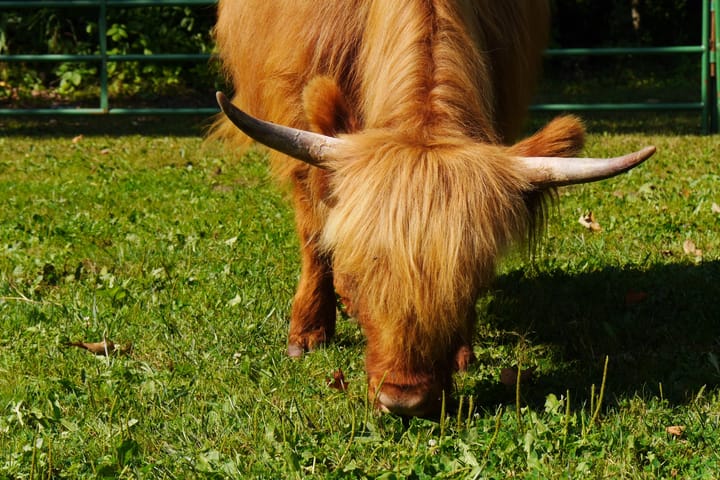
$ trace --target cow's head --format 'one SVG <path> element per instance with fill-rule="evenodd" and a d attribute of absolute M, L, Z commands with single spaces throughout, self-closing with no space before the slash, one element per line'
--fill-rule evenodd
<path fill-rule="evenodd" d="M 438 129 L 420 134 L 385 128 L 331 136 L 282 126 L 256 119 L 236 108 L 221 92 L 217 100 L 230 120 L 246 134 L 262 144 L 328 172 L 327 213 L 320 243 L 332 257 L 334 274 L 343 282 L 341 296 L 352 299 L 353 309 L 368 339 L 366 361 L 370 394 L 380 409 L 411 415 L 425 415 L 438 411 L 443 391 L 450 392 L 451 372 L 464 364 L 470 354 L 475 299 L 494 274 L 496 259 L 511 242 L 531 230 L 535 214 L 528 199 L 554 187 L 601 180 L 631 169 L 655 153 L 653 147 L 612 159 L 567 158 L 581 148 L 584 131 L 576 118 L 560 118 L 529 139 L 512 146 L 485 143 Z"/>

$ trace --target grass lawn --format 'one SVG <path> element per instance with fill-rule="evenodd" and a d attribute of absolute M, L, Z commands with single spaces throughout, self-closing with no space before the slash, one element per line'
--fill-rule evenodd
<path fill-rule="evenodd" d="M 629 174 L 596 184 L 561 189 L 543 243 L 533 259 L 520 250 L 507 256 L 491 289 L 478 301 L 479 327 L 474 349 L 479 361 L 456 379 L 458 407 L 437 422 L 378 414 L 367 404 L 363 356 L 364 340 L 355 322 L 340 320 L 336 341 L 296 362 L 285 356 L 289 308 L 300 268 L 291 210 L 267 173 L 262 151 L 252 151 L 240 159 L 216 145 L 203 145 L 199 130 L 179 119 L 138 122 L 100 118 L 89 122 L 23 123 L 0 120 L 0 386 L 0 478 L 589 478 L 717 478 L 720 458 L 720 140 L 675 129 L 606 128 L 606 122 L 591 123 L 586 154 L 616 155 L 654 143 L 658 154 Z M 100 357 L 69 343 L 114 341 L 119 353 Z M 329 388 L 327 382 L 339 368 L 344 372 L 348 390 Z M 593 232 L 577 221 L 590 210 L 602 230 Z M 513 381 L 519 364 L 523 374 L 518 389 Z"/>

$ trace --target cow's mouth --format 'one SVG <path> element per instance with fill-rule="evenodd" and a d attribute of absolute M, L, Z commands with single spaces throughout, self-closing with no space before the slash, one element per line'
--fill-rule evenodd
<path fill-rule="evenodd" d="M 370 392 L 374 399 L 375 405 L 380 411 L 405 416 L 411 416 L 432 418 L 437 416 L 441 411 L 444 395 L 449 395 L 449 390 L 445 390 L 439 385 L 426 384 L 408 385 L 401 385 L 385 382 Z M 371 388 L 375 382 L 370 381 Z"/>

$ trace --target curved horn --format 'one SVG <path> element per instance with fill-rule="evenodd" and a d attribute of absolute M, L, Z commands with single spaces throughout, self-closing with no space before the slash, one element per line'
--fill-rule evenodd
<path fill-rule="evenodd" d="M 598 181 L 626 172 L 638 165 L 654 154 L 657 149 L 653 146 L 648 146 L 641 150 L 619 157 L 606 159 L 602 158 L 576 158 L 554 157 L 516 157 L 530 171 L 528 181 L 535 186 L 545 188 Z"/>
<path fill-rule="evenodd" d="M 252 117 L 233 105 L 229 99 L 221 92 L 217 92 L 216 96 L 218 104 L 226 116 L 241 130 L 251 138 L 273 149 L 314 166 L 327 169 L 326 161 L 334 157 L 336 147 L 343 143 L 339 139 L 318 134 L 311 132 L 275 124 Z"/>

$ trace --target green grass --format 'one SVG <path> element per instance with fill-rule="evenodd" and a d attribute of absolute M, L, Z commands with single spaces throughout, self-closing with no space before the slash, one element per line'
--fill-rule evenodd
<path fill-rule="evenodd" d="M 196 129 L 171 121 L 126 124 L 129 119 L 82 121 L 5 123 L 0 150 L 0 478 L 578 478 L 714 478 L 720 470 L 720 216 L 711 205 L 720 203 L 717 137 L 672 134 L 672 128 L 648 133 L 604 134 L 604 122 L 592 124 L 587 153 L 606 156 L 655 143 L 659 154 L 630 174 L 597 184 L 563 189 L 536 258 L 510 253 L 490 291 L 477 302 L 480 321 L 475 349 L 479 362 L 456 379 L 458 408 L 437 422 L 376 414 L 367 404 L 363 358 L 364 339 L 353 321 L 340 321 L 336 341 L 296 362 L 285 356 L 288 311 L 299 271 L 291 211 L 268 175 L 261 153 L 253 151 L 240 160 L 214 145 L 204 145 Z M 71 341 L 98 341 L 104 338 L 133 347 L 130 354 L 99 358 L 66 344 Z M 519 365 L 534 372 L 517 390 L 500 382 L 500 371 Z M 328 388 L 325 381 L 340 367 L 350 385 L 346 392 Z M 577 220 L 590 209 L 604 230 L 591 234 Z M 690 238 L 703 255 L 687 254 L 682 244 Z M 680 438 L 665 431 L 675 424 L 686 428 Z M 603 367 L 608 357 L 608 369 L 603 390 Z"/>

